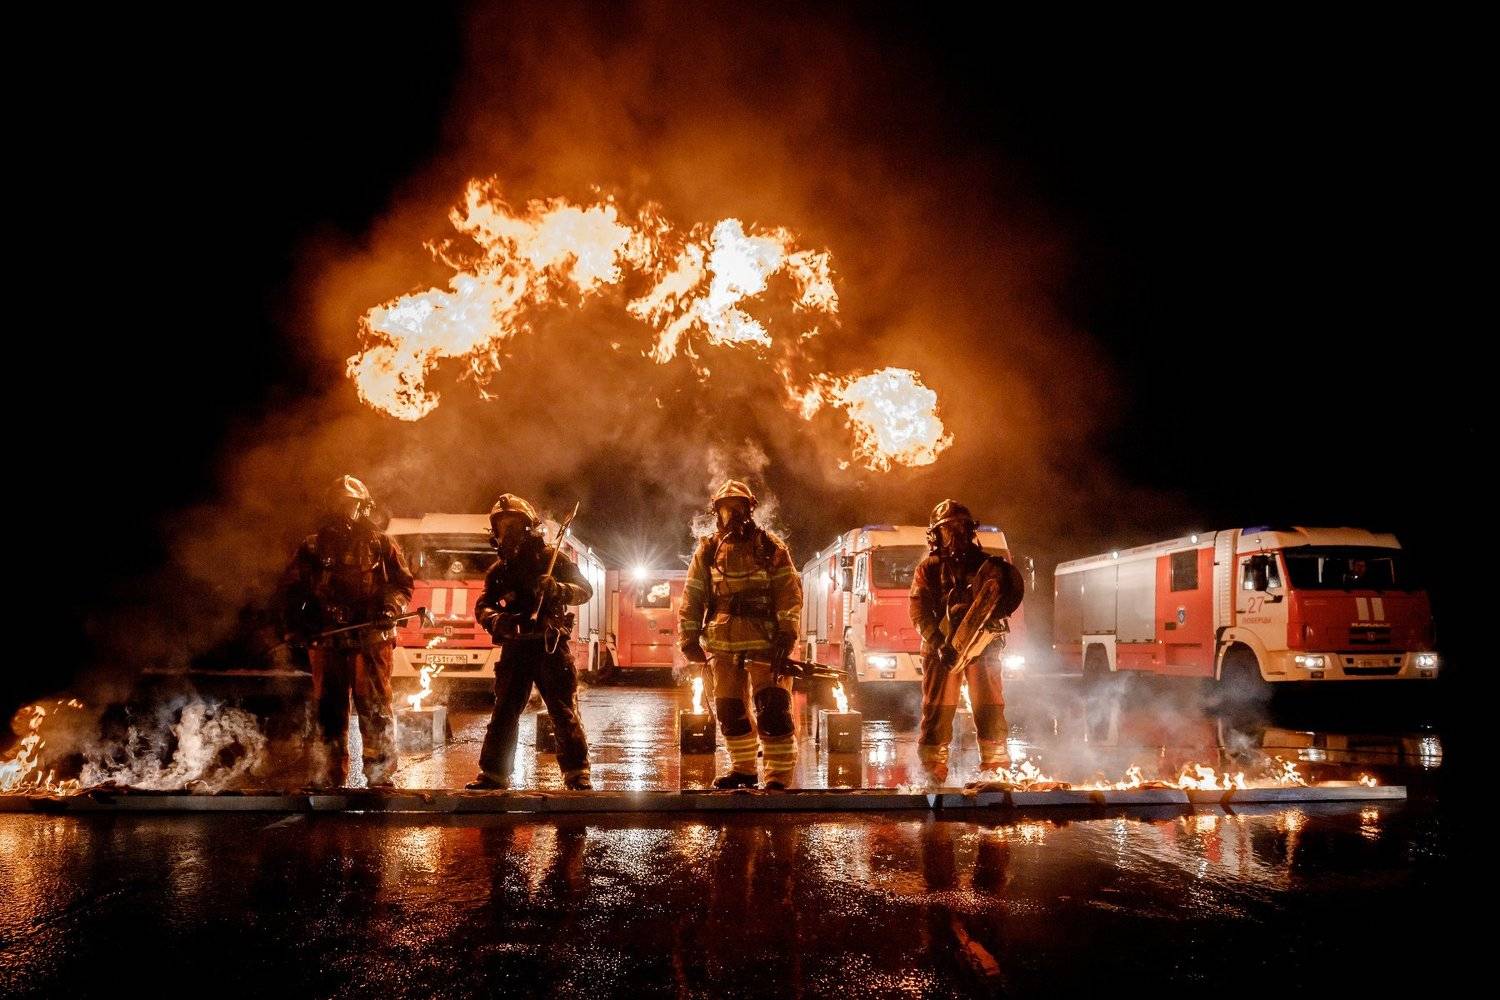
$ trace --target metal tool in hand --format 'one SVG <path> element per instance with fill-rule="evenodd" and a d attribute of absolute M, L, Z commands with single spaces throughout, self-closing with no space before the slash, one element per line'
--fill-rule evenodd
<path fill-rule="evenodd" d="M 317 633 L 305 638 L 283 640 L 270 647 L 266 652 L 268 653 L 284 646 L 303 646 L 331 636 L 353 631 L 372 628 L 384 628 L 414 618 L 420 618 L 423 627 L 432 628 L 437 624 L 425 606 L 412 611 L 393 617 L 388 625 L 378 619 L 352 625 L 343 626 Z"/>
<path fill-rule="evenodd" d="M 429 628 L 435 627 L 435 621 L 425 606 L 413 611 L 394 616 L 388 622 L 378 619 L 352 625 L 344 626 L 321 632 L 311 637 L 312 641 L 347 632 L 370 628 L 385 628 L 400 622 L 419 617 L 423 626 Z"/>
<path fill-rule="evenodd" d="M 847 679 L 842 669 L 813 662 L 790 658 L 785 658 L 775 661 L 771 659 L 747 654 L 745 658 L 747 662 L 763 663 L 773 667 L 773 672 L 779 675 L 801 680 L 823 680 L 842 681 Z"/>
<path fill-rule="evenodd" d="M 993 556 L 977 571 L 975 578 L 975 595 L 962 619 L 944 631 L 948 644 L 957 654 L 949 668 L 950 672 L 958 672 L 980 656 L 991 642 L 1008 631 L 1007 619 L 1019 606 L 1024 595 L 1024 579 L 1012 563 Z"/>
<path fill-rule="evenodd" d="M 560 526 L 544 579 L 551 578 L 562 544 L 579 509 L 582 501 L 577 501 L 572 511 Z M 533 623 L 537 621 L 545 603 L 547 595 L 545 590 L 539 596 L 538 603 L 529 620 Z"/>

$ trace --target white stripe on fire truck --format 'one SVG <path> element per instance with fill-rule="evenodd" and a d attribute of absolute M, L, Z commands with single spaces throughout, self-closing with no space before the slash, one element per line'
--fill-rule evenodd
<path fill-rule="evenodd" d="M 448 593 L 446 589 L 440 588 L 433 588 L 431 595 L 431 605 L 430 612 L 435 615 L 439 615 L 446 614 Z"/>
<path fill-rule="evenodd" d="M 1360 597 L 1356 598 L 1357 614 L 1358 620 L 1362 621 L 1366 621 L 1370 620 L 1368 603 L 1367 598 Z"/>
<path fill-rule="evenodd" d="M 1377 621 L 1381 621 L 1385 620 L 1385 615 L 1383 605 L 1383 599 L 1377 597 L 1371 599 L 1373 611 L 1373 619 Z"/>
<path fill-rule="evenodd" d="M 455 617 L 464 617 L 467 613 L 469 592 L 467 588 L 454 588 L 451 592 L 451 603 L 450 614 Z"/>

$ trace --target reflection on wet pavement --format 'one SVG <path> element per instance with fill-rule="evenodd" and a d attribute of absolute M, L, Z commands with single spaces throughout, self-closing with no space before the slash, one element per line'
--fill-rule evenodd
<path fill-rule="evenodd" d="M 995 986 L 1051 993 L 1085 987 L 1111 975 L 1144 976 L 1153 984 L 1230 984 L 1273 973 L 1279 989 L 1304 982 L 1288 956 L 1338 954 L 1368 945 L 1369 928 L 1393 928 L 1435 908 L 1434 872 L 1445 858 L 1434 819 L 1419 806 L 1309 806 L 1241 815 L 1223 813 L 1009 823 L 861 815 L 686 818 L 560 817 L 547 823 L 507 817 L 104 817 L 0 815 L 1 992 L 69 993 L 102 967 L 140 970 L 165 961 L 175 981 L 245 992 L 398 995 L 498 993 L 735 995 L 764 994 L 956 996 Z M 1351 963 L 1350 986 L 1377 984 L 1374 966 Z"/>

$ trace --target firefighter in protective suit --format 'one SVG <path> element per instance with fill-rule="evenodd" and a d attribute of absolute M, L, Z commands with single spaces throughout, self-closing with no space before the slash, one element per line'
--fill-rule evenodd
<path fill-rule="evenodd" d="M 923 672 L 922 718 L 918 746 L 919 759 L 930 780 L 940 783 L 946 779 L 954 719 L 963 683 L 967 681 L 979 743 L 981 772 L 1010 767 L 1006 743 L 1008 728 L 1005 716 L 1001 666 L 985 658 L 974 659 L 961 671 L 951 670 L 958 654 L 949 643 L 953 628 L 962 620 L 972 600 L 975 575 L 986 562 L 995 558 L 1008 563 L 1008 554 L 985 553 L 976 539 L 977 524 L 967 507 L 951 499 L 940 502 L 932 513 L 928 535 L 929 553 L 916 567 L 909 597 L 911 619 L 922 638 Z"/>
<path fill-rule="evenodd" d="M 793 779 L 796 757 L 795 730 L 791 709 L 792 678 L 780 676 L 776 665 L 786 658 L 796 643 L 802 600 L 801 580 L 784 542 L 752 521 L 756 499 L 746 484 L 730 479 L 719 488 L 710 502 L 717 528 L 696 547 L 688 572 L 679 616 L 679 642 L 687 660 L 707 665 L 713 676 L 716 714 L 732 763 L 731 771 L 713 781 L 717 789 L 757 786 L 757 737 L 765 765 L 765 788 L 783 791 Z M 754 723 L 747 709 L 753 699 Z"/>
<path fill-rule="evenodd" d="M 351 693 L 358 718 L 363 749 L 363 770 L 370 787 L 391 787 L 397 764 L 396 740 L 391 678 L 397 616 L 403 613 L 413 591 L 413 580 L 398 544 L 368 520 L 374 505 L 370 492 L 361 481 L 345 474 L 330 487 L 323 524 L 301 544 L 284 576 L 282 589 L 289 641 L 307 645 L 312 673 L 316 731 L 310 779 L 314 787 L 342 786 L 347 779 L 347 730 Z M 370 621 L 370 627 L 318 638 L 320 632 Z"/>
<path fill-rule="evenodd" d="M 570 644 L 574 616 L 567 607 L 586 603 L 593 595 L 592 587 L 573 561 L 559 552 L 550 576 L 546 571 L 553 552 L 543 539 L 541 522 L 533 505 L 518 497 L 504 493 L 490 511 L 491 541 L 498 555 L 486 576 L 483 593 L 475 605 L 476 619 L 502 650 L 496 669 L 495 702 L 480 753 L 480 774 L 466 786 L 471 789 L 508 789 L 513 770 L 520 718 L 535 684 L 554 723 L 564 787 L 575 791 L 592 789 L 587 741 L 577 703 L 577 680 Z"/>

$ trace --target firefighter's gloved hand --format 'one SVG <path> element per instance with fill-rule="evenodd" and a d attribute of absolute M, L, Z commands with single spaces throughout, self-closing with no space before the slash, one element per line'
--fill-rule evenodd
<path fill-rule="evenodd" d="M 377 614 L 374 618 L 372 623 L 378 631 L 384 631 L 395 627 L 396 623 L 396 613 L 390 609 L 386 609 Z"/>
<path fill-rule="evenodd" d="M 778 633 L 773 640 L 772 650 L 773 662 L 782 663 L 790 656 L 796 644 L 797 638 L 795 634 L 785 633 Z"/>
<path fill-rule="evenodd" d="M 513 613 L 507 613 L 491 611 L 480 621 L 481 626 L 497 641 L 518 635 L 520 627 L 520 615 Z"/>
<path fill-rule="evenodd" d="M 955 648 L 945 643 L 938 651 L 939 660 L 942 665 L 946 667 L 951 667 L 956 664 L 958 658 L 958 654 Z"/>
<path fill-rule="evenodd" d="M 707 663 L 707 657 L 697 636 L 684 641 L 680 644 L 681 651 L 688 663 L 703 664 Z"/>
<path fill-rule="evenodd" d="M 541 577 L 538 583 L 538 594 L 544 601 L 556 603 L 567 603 L 567 599 L 572 596 L 572 588 L 567 584 L 549 575 Z"/>

